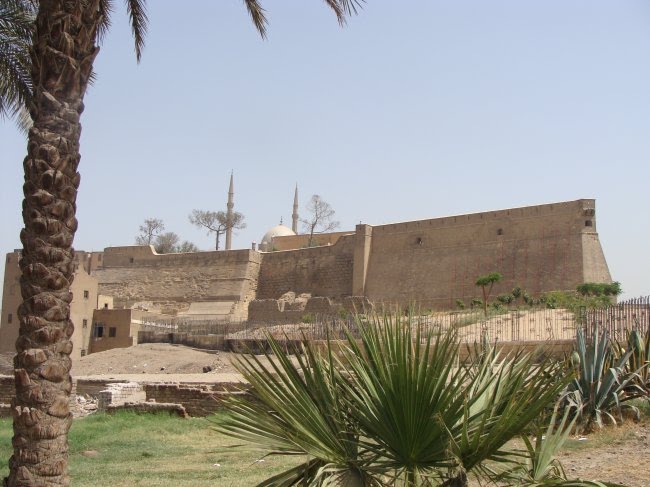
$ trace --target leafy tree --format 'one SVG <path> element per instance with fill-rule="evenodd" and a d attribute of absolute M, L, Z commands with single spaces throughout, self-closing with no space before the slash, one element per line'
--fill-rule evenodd
<path fill-rule="evenodd" d="M 140 233 L 136 237 L 135 241 L 137 245 L 150 245 L 154 243 L 155 239 L 166 228 L 162 220 L 154 218 L 147 218 L 144 222 L 139 228 Z"/>
<path fill-rule="evenodd" d="M 239 212 L 233 211 L 232 220 L 228 222 L 228 216 L 226 212 L 222 211 L 215 212 L 199 210 L 194 209 L 189 217 L 189 222 L 200 228 L 205 228 L 208 234 L 215 233 L 215 250 L 219 250 L 220 242 L 220 238 L 229 228 L 236 229 L 242 229 L 246 227 L 244 220 L 244 215 Z"/>
<path fill-rule="evenodd" d="M 318 195 L 313 195 L 306 207 L 308 217 L 300 220 L 303 225 L 304 233 L 309 234 L 308 246 L 314 246 L 314 234 L 319 234 L 329 232 L 339 227 L 339 222 L 332 219 L 335 213 L 330 204 L 325 201 Z"/>
<path fill-rule="evenodd" d="M 495 283 L 501 280 L 502 276 L 499 272 L 493 272 L 488 274 L 478 277 L 475 283 L 477 286 L 481 287 L 483 297 L 482 301 L 485 317 L 487 317 L 487 313 L 488 301 L 490 294 Z"/>
<path fill-rule="evenodd" d="M 26 102 L 33 125 L 28 134 L 28 153 L 24 161 L 22 255 L 20 263 L 22 303 L 18 310 L 20 333 L 16 343 L 15 374 L 16 397 L 13 402 L 14 420 L 14 453 L 9 462 L 10 473 L 6 485 L 69 485 L 67 433 L 72 421 L 69 407 L 72 323 L 69 318 L 74 264 L 73 240 L 78 224 L 76 217 L 76 198 L 80 180 L 78 169 L 80 160 L 79 143 L 85 92 L 93 74 L 93 62 L 99 51 L 97 43 L 110 25 L 109 17 L 114 3 L 110 0 L 2 0 L 1 5 L 21 4 L 38 6 L 30 45 L 23 42 L 27 37 L 10 38 L 15 44 L 2 44 L 3 53 L 14 49 L 31 62 L 28 68 L 31 90 L 24 90 L 17 99 L 11 90 L 20 83 L 20 71 L 0 71 L 0 93 L 11 111 L 14 103 Z M 125 0 L 135 40 L 135 56 L 140 60 L 147 26 L 145 0 Z M 267 23 L 264 11 L 257 0 L 243 0 L 258 31 L 264 37 Z M 342 24 L 358 5 L 357 0 L 325 0 Z"/>

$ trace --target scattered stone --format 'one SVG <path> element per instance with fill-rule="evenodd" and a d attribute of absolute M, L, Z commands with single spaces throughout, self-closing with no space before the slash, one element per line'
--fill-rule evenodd
<path fill-rule="evenodd" d="M 213 370 L 214 370 L 212 366 L 204 366 L 203 369 L 203 373 L 207 373 L 212 371 Z"/>
<path fill-rule="evenodd" d="M 97 411 L 98 407 L 98 402 L 97 398 L 78 396 L 76 396 L 72 405 L 71 403 L 71 412 L 75 418 L 87 416 Z"/>

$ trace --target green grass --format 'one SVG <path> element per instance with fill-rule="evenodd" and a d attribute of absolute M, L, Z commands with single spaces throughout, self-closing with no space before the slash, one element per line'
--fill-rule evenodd
<path fill-rule="evenodd" d="M 115 415 L 96 414 L 75 421 L 69 435 L 70 447 L 70 474 L 74 486 L 93 486 L 104 485 L 113 487 L 124 486 L 251 486 L 299 462 L 299 458 L 277 457 L 265 458 L 263 462 L 258 462 L 260 454 L 248 448 L 235 448 L 237 442 L 214 431 L 211 420 L 203 418 L 180 419 L 166 415 L 138 415 L 131 413 L 120 413 Z M 0 479 L 8 474 L 7 462 L 12 452 L 11 445 L 12 428 L 10 419 L 1 419 L 0 424 L 0 453 L 2 460 L 0 467 Z"/>

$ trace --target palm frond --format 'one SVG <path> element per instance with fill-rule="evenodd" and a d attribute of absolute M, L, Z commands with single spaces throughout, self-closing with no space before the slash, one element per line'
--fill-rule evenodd
<path fill-rule="evenodd" d="M 245 5 L 252 20 L 256 28 L 260 34 L 262 38 L 266 38 L 266 30 L 268 23 L 265 12 L 258 0 L 244 0 Z"/>
<path fill-rule="evenodd" d="M 275 339 L 269 335 L 269 341 L 273 355 L 266 354 L 269 365 L 265 365 L 256 356 L 241 356 L 234 364 L 252 387 L 250 392 L 254 401 L 232 399 L 229 404 L 229 414 L 218 424 L 218 429 L 227 435 L 255 443 L 271 454 L 302 455 L 306 454 L 319 460 L 305 468 L 284 472 L 288 476 L 299 475 L 304 477 L 341 475 L 345 471 L 357 471 L 359 451 L 357 444 L 358 434 L 340 397 L 340 372 L 332 366 L 331 355 L 324 357 L 307 344 L 304 348 L 304 356 L 297 352 L 293 360 Z"/>
<path fill-rule="evenodd" d="M 503 462 L 513 461 L 512 452 L 501 450 L 508 440 L 519 435 L 548 405 L 553 403 L 570 379 L 564 372 L 560 363 L 548 360 L 536 365 L 533 354 L 518 353 L 503 359 L 497 356 L 491 362 L 483 361 L 478 364 L 480 370 L 467 392 L 467 405 L 463 420 L 452 429 L 457 456 L 462 459 L 463 467 L 469 471 L 487 460 L 495 460 Z"/>
<path fill-rule="evenodd" d="M 366 0 L 325 0 L 325 2 L 334 12 L 340 25 L 344 25 L 346 21 L 346 17 L 357 14 L 359 9 L 361 9 Z"/>
<path fill-rule="evenodd" d="M 31 59 L 29 53 L 36 11 L 33 3 L 27 0 L 6 0 L 0 4 L 0 118 L 7 117 L 15 118 L 19 126 L 25 133 L 31 122 L 27 109 L 32 99 L 31 67 Z"/>
<path fill-rule="evenodd" d="M 361 346 L 349 336 L 340 365 L 346 368 L 349 382 L 344 384 L 350 407 L 364 434 L 359 444 L 376 457 L 377 468 L 385 471 L 396 470 L 405 476 L 435 472 L 454 467 L 454 463 L 447 454 L 449 440 L 445 425 L 456 421 L 463 408 L 463 400 L 458 391 L 467 378 L 467 371 L 454 365 L 458 347 L 454 331 L 443 335 L 421 331 L 416 321 L 409 316 L 402 324 L 400 316 L 387 315 L 371 317 L 368 323 L 357 323 L 361 334 Z"/>
<path fill-rule="evenodd" d="M 111 25 L 111 16 L 113 9 L 113 5 L 112 0 L 100 0 L 99 3 L 100 19 L 97 32 L 97 40 L 100 44 L 102 42 Z"/>
<path fill-rule="evenodd" d="M 127 10 L 131 24 L 132 33 L 134 38 L 136 56 L 138 63 L 141 59 L 141 56 L 144 45 L 147 30 L 148 20 L 146 9 L 146 0 L 125 0 Z"/>

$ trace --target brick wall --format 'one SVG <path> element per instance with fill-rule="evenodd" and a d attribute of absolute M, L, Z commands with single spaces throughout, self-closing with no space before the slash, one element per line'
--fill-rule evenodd
<path fill-rule="evenodd" d="M 145 384 L 144 387 L 148 401 L 152 399 L 161 403 L 177 403 L 182 404 L 190 416 L 207 416 L 219 410 L 223 409 L 223 402 L 228 395 L 244 393 L 240 390 L 241 384 L 220 384 L 216 387 L 205 385 L 198 385 L 194 386 L 178 384 Z"/>
<path fill-rule="evenodd" d="M 301 234 L 297 235 L 279 236 L 273 238 L 272 246 L 274 251 L 279 251 L 297 249 L 308 247 L 310 238 L 309 234 Z M 343 236 L 353 234 L 355 233 L 352 231 L 344 231 L 342 232 L 332 232 L 324 234 L 314 234 L 312 241 L 312 247 L 318 246 L 333 245 Z"/>
<path fill-rule="evenodd" d="M 611 281 L 595 229 L 593 199 L 569 202 L 372 227 L 371 246 L 364 290 L 366 296 L 372 301 L 405 304 L 416 301 L 424 308 L 453 308 L 457 299 L 469 300 L 480 295 L 480 289 L 474 285 L 478 276 L 491 272 L 500 272 L 504 279 L 494 287 L 492 295 L 508 292 L 517 285 L 533 294 L 556 289 L 573 289 L 585 279 L 585 268 L 599 268 L 598 276 L 600 281 Z M 583 244 L 586 237 L 591 244 L 587 249 Z M 589 259 L 585 260 L 585 252 L 589 253 Z"/>
<path fill-rule="evenodd" d="M 321 296 L 340 297 L 352 295 L 352 281 L 354 246 L 354 235 L 345 235 L 340 238 L 335 245 L 266 253 L 262 254 L 262 259 L 259 275 L 257 293 L 257 299 L 277 299 L 287 292 L 292 291 L 298 294 L 303 293 L 310 293 L 314 296 Z"/>
<path fill-rule="evenodd" d="M 149 247 L 111 247 L 104 250 L 103 267 L 93 270 L 93 275 L 98 279 L 100 293 L 113 296 L 115 307 L 129 307 L 139 301 L 150 301 L 156 303 L 179 303 L 177 309 L 184 309 L 187 303 L 194 301 L 237 301 L 250 294 L 250 287 L 255 288 L 259 266 L 259 253 L 249 250 L 223 251 L 157 255 Z"/>

